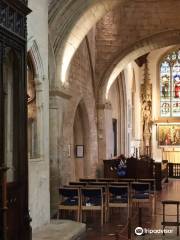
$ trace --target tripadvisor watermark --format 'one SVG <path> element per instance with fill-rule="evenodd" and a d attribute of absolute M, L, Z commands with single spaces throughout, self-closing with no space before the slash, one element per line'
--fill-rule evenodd
<path fill-rule="evenodd" d="M 173 232 L 173 230 L 171 229 L 152 229 L 146 228 L 138 227 L 135 229 L 135 233 L 138 237 L 139 236 L 146 234 L 164 234 L 162 233 L 167 234 L 172 234 Z"/>

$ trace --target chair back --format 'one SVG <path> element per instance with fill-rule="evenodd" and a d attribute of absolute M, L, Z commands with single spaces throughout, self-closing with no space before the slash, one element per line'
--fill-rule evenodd
<path fill-rule="evenodd" d="M 143 192 L 150 193 L 150 183 L 148 182 L 135 182 L 131 183 L 131 189 L 137 192 Z"/>
<path fill-rule="evenodd" d="M 156 191 L 156 184 L 155 179 L 138 179 L 138 182 L 147 183 L 151 184 L 150 185 L 150 190 L 152 191 Z"/>
<path fill-rule="evenodd" d="M 102 188 L 81 188 L 81 193 L 83 197 L 94 198 L 101 198 L 102 196 Z"/>
<path fill-rule="evenodd" d="M 128 188 L 129 190 L 128 186 L 109 186 L 109 193 L 117 196 L 124 196 L 128 197 L 128 191 L 129 193 Z"/>
<path fill-rule="evenodd" d="M 59 188 L 59 195 L 64 196 L 62 197 L 70 198 L 79 197 L 79 189 L 77 188 L 64 187 L 60 187 L 62 188 Z"/>
<path fill-rule="evenodd" d="M 107 186 L 109 184 L 106 182 L 89 182 L 89 185 L 100 186 Z"/>
<path fill-rule="evenodd" d="M 113 207 L 118 207 L 122 206 L 122 203 L 125 207 L 129 206 L 129 188 L 126 184 L 126 186 L 109 186 L 108 189 L 108 206 L 110 203 L 110 207 L 115 206 Z"/>
<path fill-rule="evenodd" d="M 115 179 L 111 178 L 101 178 L 97 179 L 97 182 L 101 182 L 110 183 L 115 181 Z"/>
<path fill-rule="evenodd" d="M 119 177 L 118 182 L 129 182 L 130 183 L 135 181 L 135 179 L 133 178 L 126 178 L 120 179 Z"/>
<path fill-rule="evenodd" d="M 69 182 L 69 185 L 76 186 L 80 186 L 78 187 L 82 186 L 82 187 L 87 185 L 87 183 L 85 182 Z"/>
<path fill-rule="evenodd" d="M 92 188 L 95 187 L 102 188 L 102 191 L 105 192 L 108 185 L 108 183 L 104 182 L 92 182 L 87 185 L 87 186 Z"/>
<path fill-rule="evenodd" d="M 79 181 L 82 182 L 88 183 L 89 182 L 96 182 L 97 179 L 91 178 L 92 179 L 88 178 L 80 178 Z"/>
<path fill-rule="evenodd" d="M 87 187 L 89 188 L 82 188 L 80 189 L 81 193 L 81 206 L 83 206 L 84 208 L 84 206 L 89 208 L 89 207 L 93 208 L 99 206 L 103 207 L 103 199 L 102 188 L 93 188 Z"/>
<path fill-rule="evenodd" d="M 126 181 L 122 182 L 111 182 L 110 185 L 113 186 L 128 186 L 129 184 L 129 182 L 124 182 Z"/>

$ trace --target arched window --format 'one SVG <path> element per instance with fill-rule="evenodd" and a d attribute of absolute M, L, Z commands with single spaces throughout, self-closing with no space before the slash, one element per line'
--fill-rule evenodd
<path fill-rule="evenodd" d="M 180 117 L 180 51 L 179 49 L 177 50 L 172 52 L 165 56 L 162 60 L 160 64 L 160 116 L 163 117 Z"/>

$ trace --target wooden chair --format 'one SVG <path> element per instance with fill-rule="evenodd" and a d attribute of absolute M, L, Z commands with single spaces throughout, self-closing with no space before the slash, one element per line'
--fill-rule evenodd
<path fill-rule="evenodd" d="M 129 182 L 130 183 L 135 181 L 135 179 L 133 178 L 124 178 L 120 179 L 120 178 L 116 181 L 121 182 Z"/>
<path fill-rule="evenodd" d="M 172 226 L 170 227 L 176 226 L 177 228 L 177 236 L 179 236 L 179 230 L 180 224 L 179 211 L 180 213 L 179 209 L 180 203 L 179 201 L 169 200 L 164 200 L 166 201 L 162 201 L 163 207 L 163 220 L 161 224 L 163 225 L 163 235 L 165 235 L 164 231 L 166 226 Z M 176 211 L 176 221 L 167 221 L 165 217 L 166 217 L 165 206 L 168 205 L 175 205 L 177 210 Z"/>
<path fill-rule="evenodd" d="M 58 217 L 59 219 L 60 211 L 62 210 L 73 211 L 77 211 L 77 221 L 81 220 L 80 219 L 80 192 L 79 188 L 71 187 L 61 187 L 60 189 L 59 187 L 60 202 L 58 208 Z"/>
<path fill-rule="evenodd" d="M 150 183 L 150 192 L 153 199 L 153 214 L 157 213 L 156 212 L 156 203 L 157 199 L 156 188 L 156 180 L 154 179 L 138 179 L 138 182 Z"/>
<path fill-rule="evenodd" d="M 104 217 L 104 212 L 103 195 L 103 189 L 100 187 L 85 187 L 87 188 L 82 188 L 80 189 L 81 199 L 81 203 L 80 220 L 82 223 L 83 217 L 83 212 L 90 211 L 100 211 L 101 213 L 101 225 L 103 225 L 104 220 L 103 215 Z"/>
<path fill-rule="evenodd" d="M 104 222 L 107 222 L 107 196 L 108 198 L 107 193 L 107 188 L 109 184 L 108 182 L 92 182 L 88 184 L 87 187 L 91 187 L 92 188 L 97 187 L 102 188 L 103 197 L 103 201 L 104 215 Z"/>
<path fill-rule="evenodd" d="M 90 178 L 80 178 L 79 181 L 82 182 L 88 183 L 91 182 L 96 182 L 97 180 L 98 179 Z"/>
<path fill-rule="evenodd" d="M 139 226 L 141 226 L 142 222 L 142 208 L 148 206 L 151 211 L 152 209 L 152 197 L 150 191 L 150 183 L 138 182 L 134 182 L 132 183 L 131 184 L 131 202 L 132 208 L 134 204 L 137 208 L 138 206 L 139 216 Z"/>
<path fill-rule="evenodd" d="M 120 182 L 119 185 L 112 185 L 108 187 L 108 213 L 107 215 L 109 220 L 109 213 L 112 207 L 113 208 L 127 208 L 127 220 L 129 217 L 130 202 L 129 199 L 129 187 L 126 183 L 126 185 L 120 185 Z"/>
<path fill-rule="evenodd" d="M 104 187 L 108 186 L 108 182 L 89 182 L 88 185 L 95 186 L 104 186 Z"/>
<path fill-rule="evenodd" d="M 78 187 L 83 187 L 87 185 L 87 183 L 85 182 L 69 182 L 69 185 L 74 186 L 78 186 L 76 187 L 80 186 Z"/>
<path fill-rule="evenodd" d="M 129 186 L 130 183 L 128 182 L 123 181 L 125 182 L 113 182 L 109 183 L 109 185 L 114 186 Z"/>
<path fill-rule="evenodd" d="M 101 178 L 97 179 L 97 182 L 103 182 L 110 183 L 115 181 L 115 179 L 111 178 Z"/>
<path fill-rule="evenodd" d="M 132 202 L 143 203 L 147 203 L 145 202 L 149 203 L 151 199 L 150 184 L 149 182 L 134 182 L 132 183 L 131 184 L 131 198 Z"/>

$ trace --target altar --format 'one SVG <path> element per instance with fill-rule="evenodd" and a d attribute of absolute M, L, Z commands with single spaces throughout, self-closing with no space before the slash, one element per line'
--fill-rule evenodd
<path fill-rule="evenodd" d="M 162 154 L 162 159 L 164 160 L 168 160 L 169 163 L 180 163 L 180 148 L 164 148 Z"/>

